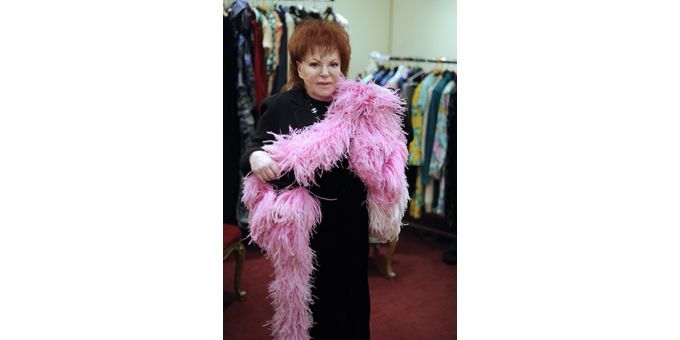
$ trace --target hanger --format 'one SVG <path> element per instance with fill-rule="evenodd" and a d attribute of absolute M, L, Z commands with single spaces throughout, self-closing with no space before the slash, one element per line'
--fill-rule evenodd
<path fill-rule="evenodd" d="M 299 4 L 296 6 L 291 6 L 292 11 L 290 12 L 293 14 L 299 19 L 304 19 L 306 15 L 306 11 L 305 11 L 303 6 Z"/>
<path fill-rule="evenodd" d="M 336 16 L 334 12 L 332 7 L 328 6 L 330 7 L 327 7 L 324 13 L 324 16 L 327 20 L 329 16 L 332 17 L 333 22 L 334 21 L 338 21 L 336 20 Z"/>
<path fill-rule="evenodd" d="M 441 74 L 444 70 L 444 68 L 442 64 L 442 59 L 444 58 L 438 58 L 436 63 L 432 70 L 432 72 L 436 75 L 437 75 Z"/>
<path fill-rule="evenodd" d="M 426 73 L 420 66 L 416 66 L 418 67 L 414 68 L 414 72 L 411 76 L 406 79 L 406 82 L 412 82 L 418 77 Z"/>
<path fill-rule="evenodd" d="M 259 4 L 256 7 L 261 10 L 264 14 L 267 14 L 269 12 L 269 8 L 266 5 L 264 0 L 261 0 Z"/>

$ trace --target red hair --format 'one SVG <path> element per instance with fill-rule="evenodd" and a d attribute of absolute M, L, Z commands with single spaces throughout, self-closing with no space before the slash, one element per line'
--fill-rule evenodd
<path fill-rule="evenodd" d="M 317 48 L 322 55 L 329 54 L 337 50 L 340 58 L 340 65 L 341 71 L 346 77 L 349 65 L 351 50 L 348 34 L 341 25 L 335 22 L 316 19 L 304 20 L 297 24 L 288 42 L 289 61 L 290 69 L 288 82 L 282 87 L 282 91 L 302 88 L 304 84 L 297 71 L 297 63 L 302 62 L 305 56 Z"/>

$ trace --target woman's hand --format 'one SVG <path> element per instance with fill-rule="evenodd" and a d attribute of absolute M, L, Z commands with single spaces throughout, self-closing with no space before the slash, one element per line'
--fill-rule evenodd
<path fill-rule="evenodd" d="M 249 160 L 251 167 L 252 173 L 259 179 L 264 182 L 271 181 L 280 177 L 279 174 L 279 167 L 271 157 L 264 151 L 255 151 L 250 155 Z"/>

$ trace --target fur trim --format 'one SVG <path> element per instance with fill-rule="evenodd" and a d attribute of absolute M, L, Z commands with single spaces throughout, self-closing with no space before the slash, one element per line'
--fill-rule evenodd
<path fill-rule="evenodd" d="M 367 205 L 369 213 L 370 237 L 386 242 L 397 238 L 401 228 L 401 223 L 409 198 L 405 170 L 408 153 L 402 126 L 403 112 L 402 100 L 395 94 L 375 85 L 342 80 L 324 119 L 302 129 L 292 130 L 286 135 L 274 134 L 275 141 L 263 147 L 278 165 L 282 173 L 293 171 L 296 181 L 300 187 L 277 192 L 269 185 L 250 175 L 245 178 L 243 201 L 249 210 L 250 238 L 265 251 L 275 269 L 275 277 L 268 287 L 275 311 L 272 322 L 272 334 L 275 339 L 296 340 L 309 339 L 308 332 L 313 322 L 309 306 L 311 299 L 311 277 L 314 261 L 314 253 L 308 244 L 314 228 L 321 220 L 320 202 L 305 188 L 313 184 L 317 174 L 331 169 L 348 155 L 350 169 L 359 177 L 367 188 Z"/>

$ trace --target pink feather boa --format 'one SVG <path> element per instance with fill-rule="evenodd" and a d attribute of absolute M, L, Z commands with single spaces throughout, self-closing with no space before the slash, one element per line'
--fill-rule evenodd
<path fill-rule="evenodd" d="M 402 127 L 403 111 L 401 100 L 396 94 L 374 85 L 341 80 L 324 120 L 298 130 L 293 130 L 287 135 L 274 134 L 275 142 L 262 147 L 279 166 L 282 173 L 293 171 L 298 187 L 277 192 L 269 185 L 250 175 L 245 178 L 243 201 L 250 212 L 249 219 L 251 239 L 263 249 L 275 268 L 275 276 L 269 287 L 275 313 L 271 322 L 273 338 L 284 340 L 301 340 L 309 338 L 308 332 L 313 321 L 309 307 L 311 301 L 311 275 L 314 269 L 314 253 L 308 244 L 314 228 L 321 220 L 320 202 L 305 188 L 313 184 L 317 173 L 330 170 L 348 155 L 350 169 L 359 177 L 367 188 L 367 203 L 369 214 L 369 230 L 372 238 L 382 241 L 396 240 L 401 228 L 401 221 L 409 200 L 408 187 L 404 171 L 407 163 L 408 152 Z"/>

